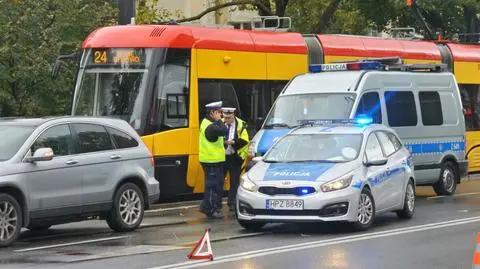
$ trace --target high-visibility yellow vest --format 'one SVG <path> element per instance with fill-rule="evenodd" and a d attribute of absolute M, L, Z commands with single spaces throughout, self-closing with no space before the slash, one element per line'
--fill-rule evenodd
<path fill-rule="evenodd" d="M 238 123 L 237 129 L 238 135 L 239 138 L 244 140 L 248 143 L 246 145 L 239 149 L 238 149 L 237 153 L 243 160 L 248 155 L 248 151 L 249 139 L 248 133 L 244 121 L 238 118 L 236 118 Z"/>
<path fill-rule="evenodd" d="M 199 161 L 205 163 L 216 163 L 225 161 L 225 157 L 224 138 L 222 137 L 218 137 L 217 141 L 213 142 L 208 141 L 205 135 L 205 131 L 209 125 L 214 124 L 209 120 L 204 118 L 200 126 L 199 143 Z"/>
<path fill-rule="evenodd" d="M 237 154 L 243 159 L 248 155 L 248 151 L 249 137 L 246 127 L 246 123 L 241 119 L 237 117 L 235 117 L 238 123 L 236 127 L 238 136 L 241 139 L 245 140 L 247 143 L 246 145 L 241 148 L 237 150 Z"/>

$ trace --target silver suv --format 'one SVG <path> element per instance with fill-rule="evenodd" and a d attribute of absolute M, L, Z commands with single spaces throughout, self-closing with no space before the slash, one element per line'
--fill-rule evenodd
<path fill-rule="evenodd" d="M 0 119 L 0 247 L 8 246 L 17 240 L 22 226 L 32 230 L 48 229 L 50 226 L 88 219 L 92 217 L 99 217 L 106 220 L 110 228 L 118 232 L 135 230 L 142 221 L 145 209 L 149 208 L 150 204 L 159 199 L 159 183 L 154 177 L 154 163 L 152 155 L 133 128 L 124 120 L 105 118 L 71 117 L 58 117 L 56 118 L 28 119 Z"/>

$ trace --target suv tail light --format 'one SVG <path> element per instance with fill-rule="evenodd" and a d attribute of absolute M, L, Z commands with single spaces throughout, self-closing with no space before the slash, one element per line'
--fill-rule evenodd
<path fill-rule="evenodd" d="M 155 165 L 154 160 L 153 154 L 149 151 L 149 157 L 151 166 L 153 169 Z"/>

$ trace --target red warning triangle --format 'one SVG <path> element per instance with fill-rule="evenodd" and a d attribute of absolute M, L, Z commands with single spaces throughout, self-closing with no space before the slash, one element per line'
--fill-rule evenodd
<path fill-rule="evenodd" d="M 210 241 L 209 233 L 210 229 L 205 229 L 205 233 L 199 241 L 194 247 L 187 257 L 190 259 L 206 259 L 213 260 L 213 254 Z M 203 252 L 199 252 L 204 248 L 206 242 L 207 248 L 207 250 Z"/>

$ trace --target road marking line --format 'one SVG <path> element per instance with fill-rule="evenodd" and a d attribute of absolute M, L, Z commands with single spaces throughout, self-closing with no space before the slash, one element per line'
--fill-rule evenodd
<path fill-rule="evenodd" d="M 213 242 L 217 242 L 230 240 L 243 238 L 252 237 L 258 235 L 262 235 L 268 233 L 266 232 L 258 232 L 254 233 L 249 233 L 237 235 L 222 237 L 214 239 L 213 238 L 209 241 Z M 198 241 L 193 241 L 180 244 L 182 245 L 180 246 L 189 247 L 196 244 L 199 241 L 197 240 Z"/>
<path fill-rule="evenodd" d="M 204 267 L 216 264 L 226 263 L 241 260 L 287 252 L 292 252 L 301 250 L 338 244 L 354 242 L 364 240 L 379 238 L 411 233 L 428 230 L 432 230 L 476 222 L 480 222 L 480 216 L 473 217 L 454 220 L 421 225 L 394 229 L 386 231 L 375 232 L 358 235 L 348 236 L 337 238 L 303 243 L 265 249 L 250 251 L 217 257 L 214 258 L 214 261 L 207 261 L 209 262 L 200 261 L 186 262 L 148 268 L 151 269 L 165 269 L 174 268 L 178 269 Z"/>
<path fill-rule="evenodd" d="M 465 193 L 452 195 L 452 197 L 456 197 L 467 196 L 476 195 L 480 194 L 480 192 L 473 192 L 471 193 Z M 450 196 L 446 196 L 443 195 L 439 196 L 428 197 L 425 199 L 436 199 L 441 198 L 448 197 Z"/>
<path fill-rule="evenodd" d="M 92 243 L 115 240 L 127 238 L 130 236 L 118 236 L 116 237 L 112 237 L 96 239 L 81 241 L 68 243 L 52 245 L 39 247 L 29 248 L 16 250 L 13 252 L 25 252 L 39 250 L 54 248 L 68 246 Z"/>

